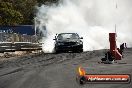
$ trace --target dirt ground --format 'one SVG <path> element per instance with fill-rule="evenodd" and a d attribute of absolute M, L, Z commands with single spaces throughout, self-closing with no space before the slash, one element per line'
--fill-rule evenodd
<path fill-rule="evenodd" d="M 77 68 L 80 66 L 87 67 L 87 73 L 92 74 L 92 73 L 97 74 L 95 73 L 106 74 L 106 73 L 113 74 L 128 74 L 132 75 L 132 50 L 131 48 L 124 50 L 124 58 L 116 63 L 112 64 L 102 64 L 98 63 L 103 56 L 104 58 L 104 52 L 107 50 L 101 50 L 91 51 L 80 53 L 70 53 L 50 54 L 45 54 L 43 53 L 35 55 L 29 55 L 21 57 L 14 57 L 14 59 L 10 59 L 2 60 L 0 62 L 0 88 L 132 88 L 132 83 L 128 84 L 91 84 L 79 85 L 76 81 Z M 2 58 L 0 58 L 0 59 L 4 59 Z"/>

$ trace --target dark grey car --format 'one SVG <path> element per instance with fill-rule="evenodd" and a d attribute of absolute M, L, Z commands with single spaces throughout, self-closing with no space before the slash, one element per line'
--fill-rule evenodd
<path fill-rule="evenodd" d="M 54 48 L 56 53 L 65 52 L 65 51 L 68 52 L 72 51 L 73 52 L 83 52 L 83 43 L 81 39 L 84 39 L 82 37 L 78 37 L 80 36 L 76 33 L 62 33 L 58 34 L 54 37 L 56 38 L 52 40 L 55 40 L 55 47 Z"/>

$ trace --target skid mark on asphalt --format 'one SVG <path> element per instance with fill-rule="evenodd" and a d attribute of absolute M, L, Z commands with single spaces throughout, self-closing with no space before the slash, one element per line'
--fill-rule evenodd
<path fill-rule="evenodd" d="M 16 69 L 12 71 L 5 73 L 0 75 L 0 77 L 3 76 L 7 75 L 18 72 L 24 70 L 21 68 L 17 68 L 19 69 Z"/>

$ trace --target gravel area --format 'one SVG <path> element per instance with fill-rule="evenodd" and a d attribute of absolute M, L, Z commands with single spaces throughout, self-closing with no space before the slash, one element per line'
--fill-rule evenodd
<path fill-rule="evenodd" d="M 82 86 L 77 83 L 76 80 L 77 68 L 80 66 L 86 67 L 87 68 L 87 72 L 93 74 L 91 73 L 97 74 L 95 73 L 106 74 L 113 74 L 117 73 L 130 74 L 132 75 L 132 49 L 130 48 L 128 49 L 126 49 L 124 53 L 124 57 L 121 61 L 117 61 L 117 63 L 111 64 L 106 64 L 98 63 L 103 56 L 104 58 L 104 54 L 106 50 L 101 50 L 89 51 L 81 53 L 71 53 L 49 54 L 44 53 L 28 55 L 23 56 L 19 57 L 13 57 L 13 59 L 7 58 L 9 59 L 4 60 L 0 60 L 0 88 L 130 88 L 132 87 L 132 83 L 128 84 L 87 84 Z"/>

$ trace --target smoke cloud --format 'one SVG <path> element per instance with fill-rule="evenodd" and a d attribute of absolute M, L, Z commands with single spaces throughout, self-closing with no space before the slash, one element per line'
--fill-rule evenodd
<path fill-rule="evenodd" d="M 109 48 L 109 32 L 115 32 L 115 23 L 117 27 L 117 46 L 119 47 L 120 44 L 125 42 L 126 44 L 127 42 L 127 46 L 130 47 L 132 46 L 132 41 L 131 37 L 132 33 L 131 27 L 132 29 L 132 14 L 131 10 L 132 6 L 131 7 L 132 0 L 85 0 L 60 0 L 59 4 L 50 6 L 43 5 L 39 7 L 37 7 L 38 11 L 36 15 L 37 20 L 39 20 L 40 21 L 39 26 L 45 26 L 46 26 L 47 32 L 47 37 L 44 37 L 43 40 L 44 44 L 43 45 L 43 51 L 46 52 L 53 52 L 54 44 L 54 43 L 53 39 L 56 33 L 73 32 L 77 33 L 85 39 L 83 39 L 84 45 L 84 51 L 95 50 L 100 49 L 104 49 Z M 42 30 L 41 27 L 40 28 L 40 30 Z"/>

